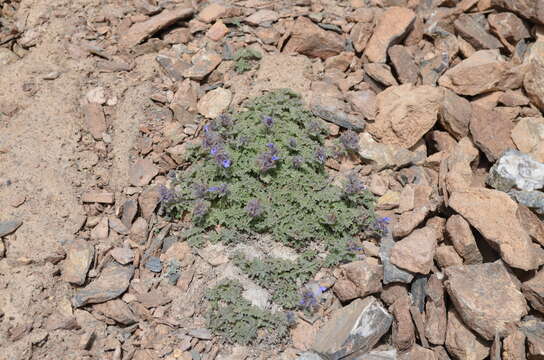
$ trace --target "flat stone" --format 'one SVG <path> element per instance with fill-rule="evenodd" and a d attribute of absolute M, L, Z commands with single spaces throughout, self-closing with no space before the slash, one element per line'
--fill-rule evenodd
<path fill-rule="evenodd" d="M 424 160 L 424 156 L 422 154 L 416 153 L 396 145 L 391 145 L 383 144 L 372 139 L 371 135 L 367 133 L 363 133 L 360 135 L 359 146 L 359 155 L 364 159 L 370 162 L 377 171 L 389 168 L 397 169 L 408 165 L 417 163 Z"/>
<path fill-rule="evenodd" d="M 292 328 L 290 332 L 293 345 L 296 349 L 302 350 L 306 350 L 310 348 L 312 343 L 314 342 L 315 336 L 317 332 L 316 326 L 310 324 L 303 320 L 301 320 Z M 317 357 L 320 359 L 322 357 Z"/>
<path fill-rule="evenodd" d="M 316 116 L 333 123 L 341 127 L 359 132 L 364 130 L 366 123 L 362 117 L 349 114 L 343 111 L 340 106 L 342 105 L 333 99 L 320 96 L 315 96 L 310 103 L 310 108 L 313 114 Z"/>
<path fill-rule="evenodd" d="M 93 305 L 93 310 L 96 311 L 120 324 L 128 326 L 137 323 L 139 320 L 137 316 L 133 312 L 129 306 L 123 301 L 119 299 L 115 299 L 99 304 Z"/>
<path fill-rule="evenodd" d="M 459 359 L 484 360 L 489 354 L 489 349 L 481 338 L 472 332 L 464 323 L 455 309 L 450 309 L 448 312 L 447 331 L 445 345 L 449 353 L 456 358 Z"/>
<path fill-rule="evenodd" d="M 225 15 L 226 14 L 228 9 L 223 5 L 218 3 L 211 3 L 205 7 L 200 11 L 197 18 L 206 23 L 210 23 Z"/>
<path fill-rule="evenodd" d="M 462 191 L 453 192 L 449 200 L 449 206 L 466 219 L 492 246 L 498 250 L 503 260 L 510 266 L 524 270 L 531 270 L 537 267 L 536 261 L 530 238 L 517 217 L 517 204 L 504 193 L 499 191 L 481 188 L 470 188 Z"/>
<path fill-rule="evenodd" d="M 415 343 L 415 329 L 410 312 L 411 300 L 409 296 L 405 294 L 405 296 L 398 298 L 389 309 L 394 316 L 394 320 L 392 328 L 392 343 L 399 352 L 403 352 L 411 348 Z"/>
<path fill-rule="evenodd" d="M 413 275 L 406 271 L 399 268 L 391 262 L 390 258 L 392 249 L 395 243 L 389 231 L 381 240 L 379 253 L 380 259 L 382 263 L 384 272 L 383 283 L 385 285 L 391 283 L 397 282 L 406 283 L 410 283 L 413 279 Z"/>
<path fill-rule="evenodd" d="M 17 219 L 18 220 L 0 221 L 0 237 L 2 237 L 10 234 L 17 230 L 23 223 L 22 221 Z"/>
<path fill-rule="evenodd" d="M 170 56 L 162 55 L 158 55 L 155 59 L 159 64 L 162 68 L 168 77 L 174 81 L 180 81 L 184 79 L 182 73 L 191 66 L 190 64 Z"/>
<path fill-rule="evenodd" d="M 403 189 L 400 195 L 399 204 L 399 212 L 401 213 L 425 206 L 430 206 L 430 198 L 433 190 L 431 186 L 426 185 L 422 184 L 407 184 Z"/>
<path fill-rule="evenodd" d="M 425 307 L 425 334 L 428 341 L 434 345 L 443 345 L 445 342 L 447 326 L 447 314 L 444 296 L 444 288 L 442 282 L 435 273 L 430 276 L 425 288 L 425 293 L 427 297 L 427 301 Z"/>
<path fill-rule="evenodd" d="M 392 233 L 395 238 L 400 238 L 404 237 L 408 235 L 427 218 L 428 213 L 429 215 L 430 209 L 426 206 L 424 206 L 401 214 L 393 225 L 392 229 Z"/>
<path fill-rule="evenodd" d="M 413 58 L 412 54 L 408 51 L 406 47 L 401 45 L 394 45 L 388 49 L 388 54 L 392 64 L 395 71 L 398 75 L 398 79 L 401 84 L 411 84 L 415 85 L 417 83 L 419 76 L 419 69 Z"/>
<path fill-rule="evenodd" d="M 146 185 L 159 173 L 159 169 L 154 165 L 152 161 L 148 159 L 144 159 L 140 158 L 130 167 L 129 172 L 129 180 L 132 185 L 137 186 L 142 186 Z"/>
<path fill-rule="evenodd" d="M 461 14 L 454 22 L 455 30 L 477 50 L 484 49 L 498 49 L 503 47 L 502 43 L 495 37 L 488 32 L 479 22 L 475 20 L 473 16 L 466 14 Z"/>
<path fill-rule="evenodd" d="M 440 123 L 455 139 L 459 140 L 462 138 L 467 136 L 469 132 L 469 125 L 472 118 L 472 106 L 470 102 L 464 98 L 455 94 L 452 90 L 445 89 L 444 94 L 444 100 L 440 111 L 440 115 L 439 119 Z"/>
<path fill-rule="evenodd" d="M 505 150 L 516 148 L 511 139 L 511 134 L 514 124 L 512 120 L 503 115 L 504 114 L 495 110 L 490 110 L 478 105 L 472 105 L 472 119 L 470 123 L 470 130 L 475 144 L 479 149 L 483 151 L 489 161 L 493 162 L 498 159 Z"/>
<path fill-rule="evenodd" d="M 133 261 L 134 259 L 134 251 L 131 249 L 127 247 L 116 247 L 110 251 L 110 254 L 116 261 L 122 265 L 126 265 Z"/>
<path fill-rule="evenodd" d="M 311 57 L 317 57 L 323 59 L 337 55 L 344 50 L 344 41 L 341 36 L 331 31 L 327 31 L 318 26 L 307 18 L 302 16 L 297 18 L 291 30 L 291 37 L 285 46 L 284 51 L 288 53 L 292 53 L 296 52 Z"/>
<path fill-rule="evenodd" d="M 478 150 L 474 146 L 469 138 L 466 137 L 461 139 L 451 152 L 447 159 L 447 172 L 445 179 L 446 186 L 449 192 L 465 189 L 472 186 L 473 174 L 471 166 L 473 161 L 478 158 L 479 154 Z"/>
<path fill-rule="evenodd" d="M 93 137 L 93 138 L 97 140 L 101 140 L 103 135 L 107 131 L 107 127 L 102 107 L 100 104 L 90 103 L 83 106 L 83 110 L 85 115 L 85 121 L 87 129 Z"/>
<path fill-rule="evenodd" d="M 388 348 L 382 349 L 384 348 L 380 346 L 380 347 L 367 353 L 360 355 L 359 355 L 354 359 L 359 360 L 396 360 L 398 359 L 398 355 L 396 349 L 392 348 Z"/>
<path fill-rule="evenodd" d="M 182 75 L 187 78 L 194 80 L 201 81 L 209 74 L 220 64 L 222 60 L 221 56 L 212 50 L 203 49 L 193 56 L 192 61 L 192 66 L 184 71 Z"/>
<path fill-rule="evenodd" d="M 517 44 L 520 40 L 525 39 L 530 37 L 529 30 L 522 20 L 514 14 L 509 12 L 504 12 L 500 13 L 490 13 L 487 20 L 493 32 L 497 34 L 501 38 L 512 44 Z"/>
<path fill-rule="evenodd" d="M 74 307 L 78 308 L 88 304 L 93 304 L 105 302 L 116 298 L 123 294 L 128 289 L 129 283 L 134 273 L 134 268 L 130 266 L 122 266 L 111 264 L 103 269 L 99 277 L 84 288 L 78 290 L 72 299 L 72 303 Z"/>
<path fill-rule="evenodd" d="M 244 19 L 245 22 L 251 25 L 257 26 L 266 23 L 271 23 L 277 21 L 279 17 L 279 14 L 275 11 L 268 9 L 263 9 L 257 11 Z"/>
<path fill-rule="evenodd" d="M 446 231 L 450 240 L 455 248 L 456 252 L 464 259 L 466 264 L 473 264 L 482 263 L 482 255 L 480 252 L 473 234 L 467 221 L 457 214 L 449 217 L 446 223 Z"/>
<path fill-rule="evenodd" d="M 411 10 L 403 7 L 388 7 L 380 17 L 373 34 L 367 44 L 364 53 L 370 62 L 385 63 L 387 59 L 387 52 L 390 46 L 400 41 L 403 37 L 409 31 L 413 24 L 416 17 L 415 13 Z"/>
<path fill-rule="evenodd" d="M 357 22 L 352 28 L 350 34 L 350 40 L 352 41 L 354 49 L 358 52 L 363 52 L 367 45 L 369 40 L 373 33 L 374 26 L 373 22 Z"/>
<path fill-rule="evenodd" d="M 454 247 L 450 245 L 441 244 L 437 247 L 435 255 L 435 259 L 441 269 L 444 269 L 450 266 L 455 266 L 463 264 L 463 260 L 456 251 Z"/>
<path fill-rule="evenodd" d="M 230 90 L 222 88 L 217 88 L 206 93 L 199 101 L 197 106 L 199 113 L 208 118 L 213 119 L 217 117 L 228 109 L 232 99 L 232 94 Z"/>
<path fill-rule="evenodd" d="M 390 210 L 399 207 L 400 201 L 400 195 L 399 193 L 394 191 L 388 190 L 385 194 L 378 198 L 376 202 L 376 208 L 379 210 Z"/>
<path fill-rule="evenodd" d="M 399 360 L 436 360 L 434 353 L 431 349 L 427 349 L 423 347 L 416 344 L 406 352 L 401 354 L 399 357 Z"/>
<path fill-rule="evenodd" d="M 92 244 L 84 240 L 74 240 L 69 246 L 66 253 L 67 253 L 63 266 L 62 274 L 63 280 L 75 285 L 83 285 L 86 279 L 87 274 L 94 258 L 95 250 Z"/>
<path fill-rule="evenodd" d="M 108 238 L 109 232 L 109 222 L 107 217 L 102 217 L 98 222 L 98 223 L 91 231 L 91 239 L 96 240 L 105 240 Z"/>
<path fill-rule="evenodd" d="M 523 94 L 522 90 L 518 89 L 520 90 L 508 90 L 503 93 L 499 99 L 499 102 L 504 105 L 507 106 L 511 107 L 528 105 L 531 101 Z"/>
<path fill-rule="evenodd" d="M 171 25 L 180 20 L 190 17 L 193 13 L 193 8 L 178 8 L 171 10 L 163 10 L 161 13 L 154 16 L 145 21 L 133 24 L 125 34 L 121 38 L 121 44 L 127 47 L 132 47 L 147 39 L 162 29 Z"/>
<path fill-rule="evenodd" d="M 544 118 L 538 117 L 530 117 L 528 118 L 521 118 L 511 132 L 511 138 L 519 150 L 524 153 L 528 154 L 537 161 L 544 162 Z"/>
<path fill-rule="evenodd" d="M 128 199 L 130 200 L 126 200 L 123 204 L 123 210 L 121 220 L 126 227 L 130 228 L 130 227 L 138 211 L 138 205 L 137 201 L 133 199 Z"/>
<path fill-rule="evenodd" d="M 537 106 L 541 111 L 544 111 L 544 61 L 539 58 L 531 60 L 527 69 L 523 82 L 523 86 L 527 95 L 533 104 Z M 538 44 L 539 42 L 535 43 Z"/>
<path fill-rule="evenodd" d="M 345 284 L 342 288 L 342 282 L 336 282 L 333 288 L 333 290 L 339 297 L 341 301 L 351 300 L 357 297 L 361 297 L 362 298 L 374 293 L 380 292 L 382 288 L 381 282 L 383 278 L 383 267 L 380 265 L 375 265 L 365 260 L 352 262 L 341 266 L 341 268 L 346 278 L 344 282 L 351 282 L 353 287 L 348 286 L 351 284 Z M 347 291 L 341 291 L 347 287 Z"/>
<path fill-rule="evenodd" d="M 515 330 L 503 339 L 503 350 L 504 358 L 510 360 L 523 360 L 527 359 L 526 354 L 526 346 L 525 348 L 526 337 L 524 333 L 519 330 Z"/>
<path fill-rule="evenodd" d="M 488 92 L 520 88 L 524 74 L 502 58 L 498 50 L 479 50 L 469 57 L 445 72 L 443 76 L 439 78 L 439 85 L 450 89 L 460 95 L 468 95 L 472 96 Z"/>
<path fill-rule="evenodd" d="M 113 204 L 115 201 L 115 197 L 113 192 L 99 191 L 86 191 L 82 196 L 82 202 L 87 203 L 94 203 Z"/>
<path fill-rule="evenodd" d="M 494 188 L 505 192 L 515 187 L 520 190 L 531 191 L 544 188 L 544 164 L 535 160 L 530 156 L 515 150 L 507 150 L 502 155 L 490 170 L 487 183 Z"/>
<path fill-rule="evenodd" d="M 505 0 L 491 0 L 491 5 L 495 7 L 508 10 L 518 14 L 523 17 L 527 19 L 532 20 L 541 24 L 544 24 L 544 13 L 541 2 L 537 0 L 521 0 L 517 1 Z"/>
<path fill-rule="evenodd" d="M 198 83 L 187 78 L 185 81 L 181 82 L 178 89 L 175 93 L 169 107 L 174 114 L 174 118 L 178 121 L 175 124 L 180 127 L 190 124 L 196 123 L 196 118 L 198 114 L 197 105 L 199 87 Z M 172 125 L 172 131 L 168 131 L 168 134 L 165 133 L 171 140 L 177 143 L 181 141 L 180 136 L 182 133 L 179 128 L 174 131 L 175 127 Z"/>
<path fill-rule="evenodd" d="M 398 84 L 392 73 L 391 69 L 388 64 L 376 63 L 368 63 L 363 65 L 363 68 L 368 76 L 382 84 L 388 86 L 398 85 Z"/>
<path fill-rule="evenodd" d="M 438 118 L 438 112 L 443 99 L 443 92 L 439 88 L 428 86 L 414 86 L 410 84 L 405 84 L 398 86 L 392 86 L 377 95 L 376 101 L 378 110 L 375 122 L 368 125 L 368 131 L 382 143 L 387 144 L 396 145 L 405 148 L 409 148 L 415 145 L 435 124 Z"/>
<path fill-rule="evenodd" d="M 544 356 L 544 322 L 541 320 L 533 316 L 526 316 L 524 320 L 520 326 L 520 330 L 526 335 L 528 347 L 528 354 L 530 355 L 530 359 Z"/>
<path fill-rule="evenodd" d="M 409 236 L 395 243 L 392 249 L 391 256 L 391 262 L 398 267 L 402 269 L 417 273 L 426 274 L 430 272 L 432 266 L 437 244 L 436 235 L 433 229 L 429 228 L 415 229 Z"/>
<path fill-rule="evenodd" d="M 529 280 L 525 281 L 522 285 L 521 289 L 526 298 L 534 309 L 544 314 L 544 271 L 539 271 L 534 277 Z"/>
<path fill-rule="evenodd" d="M 205 328 L 197 328 L 199 329 L 194 329 L 189 331 L 188 334 L 189 335 L 195 338 L 202 340 L 211 340 L 212 338 L 212 336 L 211 331 Z"/>
<path fill-rule="evenodd" d="M 510 273 L 501 261 L 492 263 L 458 266 L 445 269 L 445 273 L 448 278 L 445 284 L 448 292 L 457 311 L 465 324 L 487 340 L 493 340 L 495 334 L 506 335 L 509 331 L 511 324 L 520 321 L 521 317 L 527 314 L 527 304 L 520 290 L 520 284 Z"/>
<path fill-rule="evenodd" d="M 160 194 L 157 187 L 153 187 L 146 190 L 139 195 L 138 201 L 141 211 L 143 218 L 148 219 L 154 212 L 160 200 Z"/>
<path fill-rule="evenodd" d="M 337 360 L 359 351 L 364 352 L 370 350 L 390 328 L 392 321 L 392 317 L 374 297 L 368 297 L 364 299 L 356 299 L 348 305 L 335 311 L 330 318 L 319 331 L 316 337 L 316 340 L 311 349 L 329 360 Z"/>
<path fill-rule="evenodd" d="M 225 37 L 229 31 L 228 27 L 220 20 L 217 20 L 211 28 L 206 32 L 206 36 L 210 39 L 214 41 L 219 41 Z"/>

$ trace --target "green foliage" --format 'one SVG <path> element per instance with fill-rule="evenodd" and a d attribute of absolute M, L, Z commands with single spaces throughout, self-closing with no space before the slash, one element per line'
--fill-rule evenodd
<path fill-rule="evenodd" d="M 263 57 L 258 51 L 251 48 L 245 47 L 247 48 L 242 48 L 237 51 L 234 55 L 235 67 L 235 72 L 242 73 L 251 70 L 253 66 L 254 60 L 259 60 Z"/>
<path fill-rule="evenodd" d="M 257 284 L 271 291 L 272 295 L 272 301 L 282 306 L 286 309 L 295 309 L 299 304 L 300 299 L 299 290 L 304 284 L 309 281 L 320 268 L 320 262 L 316 257 L 316 253 L 312 251 L 305 251 L 296 261 L 292 261 L 283 259 L 268 257 L 263 260 L 259 259 L 247 260 L 239 253 L 235 258 L 235 264 L 247 274 L 249 278 L 255 280 Z"/>
<path fill-rule="evenodd" d="M 220 335 L 232 343 L 236 343 L 245 345 L 258 341 L 265 341 L 269 343 L 276 343 L 283 342 L 288 334 L 287 327 L 287 319 L 283 316 L 274 314 L 264 311 L 253 305 L 241 296 L 242 290 L 242 286 L 236 281 L 227 280 L 207 291 L 206 297 L 210 304 L 210 308 L 207 314 L 208 327 L 215 333 Z"/>

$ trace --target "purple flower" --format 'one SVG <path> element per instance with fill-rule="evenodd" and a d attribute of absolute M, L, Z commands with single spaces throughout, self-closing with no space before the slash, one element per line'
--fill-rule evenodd
<path fill-rule="evenodd" d="M 327 157 L 326 151 L 325 148 L 321 147 L 318 147 L 315 152 L 315 157 L 318 162 L 322 164 L 324 163 Z"/>
<path fill-rule="evenodd" d="M 196 183 L 192 185 L 193 189 L 193 193 L 195 198 L 200 199 L 204 198 L 206 195 L 207 189 L 206 185 L 202 184 L 198 184 Z"/>
<path fill-rule="evenodd" d="M 253 199 L 248 202 L 248 203 L 245 208 L 245 210 L 250 217 L 255 218 L 260 216 L 263 212 L 263 210 L 260 202 L 259 199 Z"/>
<path fill-rule="evenodd" d="M 272 142 L 266 145 L 269 149 L 269 150 L 260 155 L 257 159 L 257 163 L 259 167 L 261 172 L 266 172 L 276 167 L 276 161 L 280 160 L 280 156 L 277 156 L 278 150 Z"/>
<path fill-rule="evenodd" d="M 219 152 L 215 155 L 215 159 L 218 165 L 224 168 L 228 168 L 230 167 L 232 163 L 228 156 L 225 152 Z"/>
<path fill-rule="evenodd" d="M 209 132 L 210 128 L 208 124 L 206 124 L 203 128 L 205 133 Z"/>
<path fill-rule="evenodd" d="M 353 195 L 359 193 L 365 189 L 364 185 L 355 173 L 351 173 L 347 176 L 347 180 L 344 187 L 344 191 L 346 195 Z"/>
<path fill-rule="evenodd" d="M 323 286 L 320 286 L 319 289 L 321 292 L 322 293 L 328 290 L 328 288 Z"/>
<path fill-rule="evenodd" d="M 195 219 L 199 219 L 205 216 L 209 211 L 210 206 L 209 202 L 200 199 L 195 202 L 195 204 L 193 210 L 193 216 Z"/>
<path fill-rule="evenodd" d="M 231 160 L 230 159 L 227 159 L 223 160 L 221 164 L 222 164 L 223 168 L 227 168 L 230 167 L 231 163 Z"/>
<path fill-rule="evenodd" d="M 374 224 L 374 228 L 379 232 L 384 234 L 388 232 L 388 225 L 391 219 L 388 217 L 382 217 L 384 218 L 377 219 Z"/>
<path fill-rule="evenodd" d="M 340 141 L 346 150 L 355 152 L 359 150 L 359 137 L 357 133 L 351 130 L 346 130 L 340 137 Z"/>
<path fill-rule="evenodd" d="M 301 156 L 294 156 L 292 160 L 293 165 L 295 168 L 299 168 L 303 165 L 304 161 L 304 158 Z"/>
<path fill-rule="evenodd" d="M 160 185 L 159 189 L 160 198 L 160 202 L 164 203 L 168 203 L 172 201 L 174 198 L 174 192 L 163 185 Z"/>
<path fill-rule="evenodd" d="M 216 155 L 218 151 L 218 148 L 216 147 L 212 147 L 210 151 L 211 156 L 212 155 Z"/>
<path fill-rule="evenodd" d="M 262 121 L 262 122 L 267 128 L 271 128 L 272 127 L 274 123 L 274 119 L 270 116 L 263 116 Z"/>
<path fill-rule="evenodd" d="M 226 114 L 220 114 L 217 119 L 221 126 L 225 128 L 230 127 L 233 123 L 232 117 L 230 115 Z"/>
<path fill-rule="evenodd" d="M 274 161 L 276 161 L 280 159 L 281 158 L 275 155 L 274 155 L 270 158 Z"/>
<path fill-rule="evenodd" d="M 228 192 L 228 188 L 227 184 L 222 184 L 219 186 L 213 186 L 207 189 L 209 193 L 214 193 L 221 197 L 225 196 Z"/>

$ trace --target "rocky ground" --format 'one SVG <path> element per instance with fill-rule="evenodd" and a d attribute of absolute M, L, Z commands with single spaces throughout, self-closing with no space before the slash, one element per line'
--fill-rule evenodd
<path fill-rule="evenodd" d="M 544 9 L 537 0 L 336 0 L 234 1 L 136 0 L 113 2 L 90 0 L 0 0 L 0 331 L 0 359 L 300 359 L 404 360 L 435 359 L 544 359 L 544 349 L 544 249 L 544 116 Z M 244 286 L 244 297 L 265 309 L 276 309 L 265 290 L 250 280 L 231 263 L 229 247 L 218 243 L 192 249 L 183 236 L 184 224 L 167 220 L 159 210 L 162 188 L 170 185 L 169 172 L 186 166 L 186 146 L 199 138 L 205 123 L 227 111 L 240 109 L 246 99 L 280 87 L 298 92 L 311 112 L 327 122 L 331 140 L 350 130 L 358 132 L 357 155 L 340 161 L 330 158 L 326 163 L 331 175 L 355 171 L 377 199 L 377 212 L 388 229 L 382 239 L 362 239 L 357 261 L 319 271 L 313 281 L 317 285 L 317 312 L 311 316 L 296 310 L 288 341 L 282 345 L 235 345 L 207 329 L 204 290 L 221 278 L 238 278 Z M 298 256 L 278 244 L 247 245 L 255 255 Z M 174 280 L 166 265 L 173 259 L 182 265 Z"/>

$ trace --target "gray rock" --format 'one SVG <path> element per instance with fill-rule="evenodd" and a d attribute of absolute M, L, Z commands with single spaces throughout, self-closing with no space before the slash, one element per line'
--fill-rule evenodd
<path fill-rule="evenodd" d="M 495 189 L 506 192 L 515 187 L 520 190 L 530 191 L 544 188 L 544 164 L 534 160 L 531 156 L 527 155 L 515 150 L 506 150 L 490 170 L 487 183 Z"/>
<path fill-rule="evenodd" d="M 11 221 L 6 221 L 0 222 L 0 237 L 2 237 L 11 234 L 21 226 L 23 222 L 20 220 L 9 220 Z"/>
<path fill-rule="evenodd" d="M 394 349 L 380 350 L 374 350 L 365 354 L 354 357 L 353 359 L 349 358 L 349 360 L 397 360 L 398 358 L 396 349 L 392 348 Z"/>
<path fill-rule="evenodd" d="M 161 261 L 158 257 L 152 256 L 150 256 L 146 262 L 145 265 L 146 269 L 156 273 L 160 273 L 162 270 L 162 265 Z"/>
<path fill-rule="evenodd" d="M 513 199 L 519 203 L 528 207 L 529 208 L 534 209 L 535 212 L 539 214 L 544 214 L 544 194 L 540 191 L 522 191 L 512 190 L 508 192 L 508 193 Z"/>
<path fill-rule="evenodd" d="M 316 352 L 328 360 L 338 360 L 356 352 L 366 352 L 370 350 L 390 328 L 393 318 L 382 305 L 380 302 L 373 297 L 370 296 L 364 299 L 357 299 L 344 308 L 339 309 L 333 314 L 331 318 L 319 331 L 312 346 L 312 350 Z"/>
<path fill-rule="evenodd" d="M 311 110 L 314 115 L 322 119 L 333 123 L 343 128 L 350 129 L 359 132 L 364 130 L 366 123 L 362 117 L 358 117 L 352 114 L 348 114 L 340 109 L 334 106 L 316 100 L 311 103 Z"/>
<path fill-rule="evenodd" d="M 426 153 L 422 152 L 414 152 L 392 144 L 385 144 L 379 143 L 373 140 L 370 134 L 366 133 L 360 134 L 359 143 L 359 154 L 362 158 L 371 162 L 376 170 L 380 170 L 388 168 L 399 168 L 407 166 L 411 164 L 416 164 L 426 159 Z"/>
<path fill-rule="evenodd" d="M 383 265 L 384 273 L 383 281 L 384 285 L 395 282 L 410 283 L 413 279 L 413 275 L 409 272 L 402 270 L 396 266 L 391 263 L 390 258 L 392 249 L 395 243 L 393 239 L 390 230 L 384 237 L 382 237 L 379 255 Z"/>
<path fill-rule="evenodd" d="M 193 336 L 191 337 L 197 338 L 203 340 L 211 340 L 212 338 L 212 336 L 211 331 L 205 328 L 197 328 L 199 329 L 194 329 L 188 332 L 188 335 Z"/>
<path fill-rule="evenodd" d="M 323 358 L 317 354 L 316 354 L 312 352 L 305 352 L 299 355 L 299 357 L 295 360 L 323 360 Z"/>

